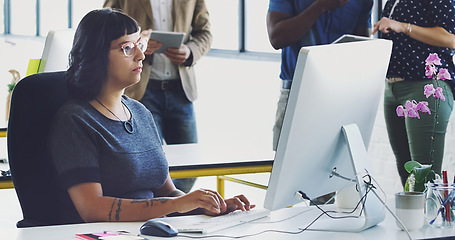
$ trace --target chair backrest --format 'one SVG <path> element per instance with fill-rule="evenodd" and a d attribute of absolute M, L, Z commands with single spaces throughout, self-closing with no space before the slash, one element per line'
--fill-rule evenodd
<path fill-rule="evenodd" d="M 68 99 L 66 83 L 64 79 L 64 72 L 51 72 L 31 75 L 23 79 L 16 85 L 12 95 L 11 106 L 7 137 L 8 155 L 13 183 L 22 209 L 24 219 L 17 223 L 17 227 L 23 227 L 61 224 L 59 217 L 59 197 L 58 184 L 56 180 L 56 171 L 50 158 L 50 154 L 47 145 L 49 132 L 53 117 L 57 111 Z"/>

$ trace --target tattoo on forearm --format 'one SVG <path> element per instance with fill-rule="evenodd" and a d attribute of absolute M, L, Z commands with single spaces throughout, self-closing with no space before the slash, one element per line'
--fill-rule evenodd
<path fill-rule="evenodd" d="M 144 203 L 145 203 L 147 208 L 149 205 L 149 200 L 148 199 L 144 199 L 142 200 L 133 200 L 130 202 L 131 204 Z"/>
<path fill-rule="evenodd" d="M 131 201 L 131 204 L 144 203 L 146 204 L 146 207 L 151 207 L 155 204 L 153 203 L 158 201 L 162 203 L 163 204 L 167 202 L 169 200 L 166 198 L 154 198 L 152 199 L 136 200 Z"/>
<path fill-rule="evenodd" d="M 109 221 L 112 221 L 112 214 L 113 208 L 117 199 L 115 198 L 112 203 L 110 211 L 108 215 Z"/>
<path fill-rule="evenodd" d="M 114 207 L 116 204 L 117 201 L 117 207 L 115 215 L 115 221 L 120 221 L 120 215 L 121 209 L 122 199 L 115 198 L 112 203 L 110 211 L 108 215 L 108 220 L 111 221 L 112 221 L 112 214 L 114 210 Z"/>
<path fill-rule="evenodd" d="M 117 222 L 120 221 L 120 215 L 121 209 L 122 199 L 118 199 L 118 203 L 117 205 L 118 207 L 116 211 L 116 215 L 115 217 Z"/>

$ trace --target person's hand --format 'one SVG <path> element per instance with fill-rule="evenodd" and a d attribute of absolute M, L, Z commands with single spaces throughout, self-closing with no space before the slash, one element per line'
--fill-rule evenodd
<path fill-rule="evenodd" d="M 229 199 L 225 199 L 226 205 L 227 203 L 227 208 L 225 212 L 222 212 L 223 214 L 232 212 L 236 210 L 248 211 L 254 208 L 256 206 L 252 204 L 251 204 L 247 198 L 243 195 L 239 195 Z"/>
<path fill-rule="evenodd" d="M 168 48 L 165 52 L 164 54 L 170 59 L 170 61 L 178 65 L 182 64 L 187 60 L 190 55 L 191 51 L 190 50 L 186 45 L 183 44 L 179 47 L 181 48 Z"/>
<path fill-rule="evenodd" d="M 388 33 L 392 31 L 397 33 L 406 32 L 406 27 L 407 27 L 406 23 L 402 23 L 385 17 L 383 17 L 379 22 L 374 25 L 374 28 L 372 34 L 374 35 L 378 30 L 382 32 L 383 33 Z"/>
<path fill-rule="evenodd" d="M 204 189 L 197 190 L 175 199 L 176 204 L 177 212 L 181 213 L 185 213 L 199 208 L 203 210 L 204 214 L 209 215 L 218 215 L 224 212 L 226 212 L 227 208 L 227 204 L 219 194 L 215 191 Z"/>
<path fill-rule="evenodd" d="M 163 44 L 162 43 L 152 39 L 149 39 L 152 29 L 148 29 L 141 32 L 141 38 L 147 39 L 148 41 L 147 48 L 145 52 L 143 53 L 146 55 L 150 55 L 152 54 L 157 50 L 161 48 Z"/>
<path fill-rule="evenodd" d="M 348 0 L 318 0 L 318 3 L 320 7 L 326 10 L 333 10 L 337 8 L 339 8 L 345 5 L 350 1 Z"/>
<path fill-rule="evenodd" d="M 159 49 L 164 45 L 160 42 L 156 41 L 152 39 L 151 38 L 148 42 L 146 51 L 144 53 L 145 55 L 149 55 L 154 53 L 154 52 Z"/>

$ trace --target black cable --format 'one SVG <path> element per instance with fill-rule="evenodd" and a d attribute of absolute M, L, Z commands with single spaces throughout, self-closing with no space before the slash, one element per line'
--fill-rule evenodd
<path fill-rule="evenodd" d="M 319 209 L 322 213 L 326 215 L 330 218 L 335 219 L 355 218 L 359 218 L 363 212 L 363 211 L 365 207 L 366 198 L 371 190 L 376 189 L 376 187 L 371 183 L 372 181 L 371 175 L 367 174 L 363 177 L 368 177 L 368 181 L 363 180 L 366 185 L 366 190 L 365 194 L 361 197 L 359 201 L 353 210 L 348 212 L 327 211 L 324 210 L 302 191 L 298 191 L 303 199 L 308 200 Z M 360 204 L 362 204 L 362 207 L 358 216 L 333 216 L 328 213 L 338 213 L 351 214 L 355 212 L 359 207 Z"/>

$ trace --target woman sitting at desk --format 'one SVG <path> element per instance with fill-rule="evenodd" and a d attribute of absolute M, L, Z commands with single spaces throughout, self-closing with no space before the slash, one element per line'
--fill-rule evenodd
<path fill-rule="evenodd" d="M 82 19 L 76 31 L 70 57 L 70 66 L 65 76 L 71 100 L 60 109 L 55 117 L 49 145 L 61 184 L 72 200 L 67 202 L 67 211 L 62 222 L 67 223 L 106 221 L 141 221 L 176 213 L 202 213 L 210 215 L 217 215 L 236 210 L 249 210 L 254 207 L 243 194 L 224 201 L 216 191 L 199 189 L 186 195 L 174 187 L 169 174 L 168 166 L 151 113 L 140 103 L 123 95 L 125 88 L 139 82 L 144 52 L 147 48 L 147 38 L 140 34 L 140 29 L 135 20 L 120 12 L 109 9 L 93 10 Z"/>

